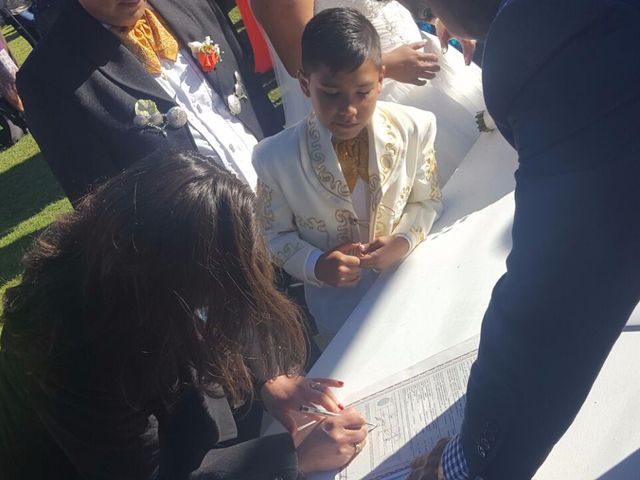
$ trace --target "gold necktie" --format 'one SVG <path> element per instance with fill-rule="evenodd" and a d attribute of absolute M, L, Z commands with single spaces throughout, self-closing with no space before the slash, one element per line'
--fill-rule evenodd
<path fill-rule="evenodd" d="M 139 60 L 150 74 L 157 75 L 161 74 L 161 68 L 160 57 L 175 62 L 177 55 L 179 46 L 176 40 L 163 23 L 150 9 L 145 9 L 144 16 L 131 28 L 114 28 L 113 30 L 121 39 L 123 45 L 133 53 Z"/>
<path fill-rule="evenodd" d="M 346 180 L 350 193 L 354 190 L 358 177 L 362 178 L 368 185 L 369 179 L 368 162 L 369 156 L 368 131 L 365 127 L 357 137 L 347 140 L 342 140 L 332 139 L 332 143 L 343 174 Z"/>

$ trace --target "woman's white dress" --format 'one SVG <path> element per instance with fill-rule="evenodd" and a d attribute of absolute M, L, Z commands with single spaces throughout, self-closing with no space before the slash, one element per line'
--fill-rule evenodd
<path fill-rule="evenodd" d="M 408 10 L 395 0 L 315 0 L 315 12 L 335 7 L 351 7 L 359 10 L 370 20 L 380 35 L 382 50 L 386 52 L 404 44 L 427 40 L 425 50 L 439 55 L 441 70 L 435 79 L 428 81 L 424 87 L 406 84 L 389 79 L 385 80 L 380 99 L 399 103 L 430 111 L 436 115 L 438 129 L 436 148 L 441 186 L 445 183 L 480 135 L 475 124 L 475 113 L 485 109 L 481 85 L 481 70 L 475 65 L 465 66 L 462 55 L 452 47 L 443 56 L 438 38 L 420 31 Z M 300 89 L 298 80 L 290 76 L 272 47 L 271 49 L 276 77 L 281 90 L 287 126 L 295 124 L 309 113 L 311 105 Z"/>

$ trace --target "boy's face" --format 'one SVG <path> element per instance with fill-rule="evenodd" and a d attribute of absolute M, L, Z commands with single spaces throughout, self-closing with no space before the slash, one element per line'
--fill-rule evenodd
<path fill-rule="evenodd" d="M 384 67 L 377 67 L 374 61 L 368 59 L 356 70 L 349 72 L 334 72 L 329 67 L 321 65 L 308 75 L 303 72 L 299 73 L 299 79 L 302 90 L 311 100 L 315 112 L 322 125 L 329 129 L 335 138 L 342 140 L 354 138 L 366 127 L 373 114 L 381 88 L 384 75 Z"/>

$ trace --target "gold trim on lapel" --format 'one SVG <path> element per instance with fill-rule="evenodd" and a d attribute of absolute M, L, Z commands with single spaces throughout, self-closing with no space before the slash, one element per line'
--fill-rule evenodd
<path fill-rule="evenodd" d="M 378 105 L 369 128 L 369 163 L 370 179 L 369 183 L 370 195 L 370 213 L 371 217 L 369 229 L 370 239 L 376 238 L 383 227 L 380 223 L 382 212 L 392 209 L 382 203 L 390 185 L 395 176 L 394 172 L 399 163 L 398 158 L 401 152 L 400 139 L 400 133 L 395 125 L 384 111 Z"/>
<path fill-rule="evenodd" d="M 328 130 L 318 123 L 316 115 L 312 113 L 307 117 L 306 126 L 301 133 L 305 136 L 305 143 L 304 147 L 309 158 L 309 162 L 304 161 L 304 152 L 301 152 L 301 160 L 303 169 L 308 166 L 316 180 L 316 186 L 321 188 L 320 192 L 325 192 L 349 205 L 350 210 L 354 210 L 350 191 L 341 170 L 330 139 L 330 134 Z"/>

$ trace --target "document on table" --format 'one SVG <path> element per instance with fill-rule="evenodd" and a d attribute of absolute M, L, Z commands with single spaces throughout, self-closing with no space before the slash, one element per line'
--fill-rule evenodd
<path fill-rule="evenodd" d="M 468 340 L 420 363 L 354 396 L 357 400 L 351 403 L 368 421 L 377 426 L 370 429 L 366 444 L 361 453 L 345 468 L 336 474 L 335 480 L 378 479 L 401 479 L 408 475 L 412 459 L 429 452 L 439 438 L 452 436 L 458 432 L 461 425 L 464 410 L 466 386 L 472 364 L 476 358 L 479 336 Z"/>

